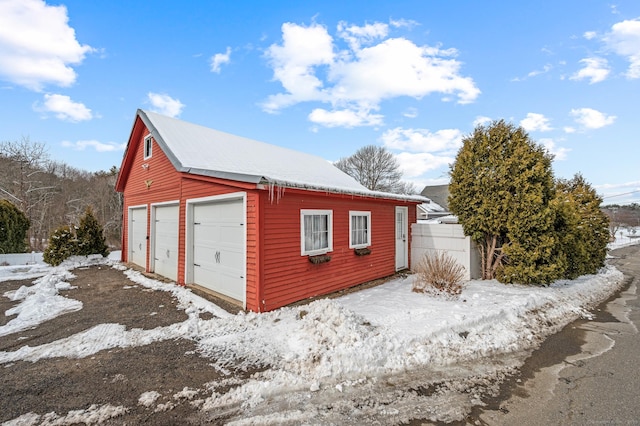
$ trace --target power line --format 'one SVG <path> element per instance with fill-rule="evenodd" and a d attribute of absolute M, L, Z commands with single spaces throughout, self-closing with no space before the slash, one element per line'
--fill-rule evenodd
<path fill-rule="evenodd" d="M 640 192 L 640 190 L 635 190 L 633 191 L 632 191 L 624 193 L 602 197 L 604 199 L 617 197 L 631 194 Z"/>

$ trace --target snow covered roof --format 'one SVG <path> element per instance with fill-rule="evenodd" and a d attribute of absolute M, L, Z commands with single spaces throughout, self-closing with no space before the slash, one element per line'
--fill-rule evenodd
<path fill-rule="evenodd" d="M 323 158 L 293 150 L 226 133 L 145 110 L 138 110 L 137 114 L 150 131 L 155 140 L 177 170 L 183 172 L 257 184 L 261 183 L 286 187 L 291 187 L 384 198 L 424 201 L 423 197 L 402 195 L 371 191 Z"/>
<path fill-rule="evenodd" d="M 428 200 L 430 201 L 421 204 L 417 206 L 426 212 L 430 213 L 435 212 L 444 212 L 445 210 L 443 207 L 436 203 L 432 200 Z"/>

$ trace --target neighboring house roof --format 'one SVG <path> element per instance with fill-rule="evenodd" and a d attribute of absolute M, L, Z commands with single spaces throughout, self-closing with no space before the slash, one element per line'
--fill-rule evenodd
<path fill-rule="evenodd" d="M 451 214 L 441 206 L 434 202 L 430 200 L 427 202 L 417 205 L 418 211 L 418 219 L 426 220 L 445 216 Z"/>
<path fill-rule="evenodd" d="M 448 211 L 448 204 L 449 188 L 449 184 L 445 185 L 439 185 L 427 186 L 422 190 L 421 195 L 428 198 L 434 202 L 439 205 L 446 211 Z"/>
<path fill-rule="evenodd" d="M 230 134 L 180 120 L 149 111 L 138 110 L 137 115 L 143 122 L 174 167 L 181 172 L 214 177 L 243 182 L 291 187 L 361 195 L 374 197 L 423 201 L 422 196 L 408 196 L 371 191 L 340 170 L 328 161 L 320 157 Z M 125 159 L 129 150 L 128 146 Z"/>
<path fill-rule="evenodd" d="M 428 213 L 446 212 L 445 211 L 443 207 L 436 203 L 431 200 L 428 201 L 430 202 L 426 202 L 418 206 L 419 207 L 424 211 Z"/>

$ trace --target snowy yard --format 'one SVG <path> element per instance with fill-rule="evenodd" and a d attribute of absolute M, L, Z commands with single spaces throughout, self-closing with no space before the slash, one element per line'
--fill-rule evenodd
<path fill-rule="evenodd" d="M 0 420 L 10 425 L 68 424 L 80 421 L 94 423 L 112 418 L 125 419 L 134 410 L 143 410 L 160 415 L 182 404 L 197 413 L 197 418 L 236 424 L 357 424 L 374 421 L 390 425 L 416 418 L 449 421 L 462 418 L 498 380 L 518 366 L 522 359 L 508 354 L 521 354 L 537 346 L 544 338 L 578 317 L 589 317 L 589 310 L 620 288 L 624 276 L 610 265 L 597 274 L 572 281 L 559 281 L 546 288 L 505 285 L 492 281 L 470 281 L 459 297 L 449 299 L 411 292 L 412 275 L 335 299 L 321 299 L 305 305 L 284 308 L 264 314 L 244 313 L 233 315 L 184 288 L 155 281 L 108 258 L 75 258 L 56 268 L 41 265 L 0 267 L 0 292 L 13 303 L 5 313 L 9 321 L 0 322 L 0 341 L 10 342 L 11 350 L 0 351 L 0 368 L 5 371 L 54 359 L 89 360 L 105 351 L 144 347 L 158 342 L 189 341 L 196 351 L 184 350 L 184 355 L 203 359 L 212 379 L 199 388 L 179 387 L 169 392 L 150 387 L 137 394 L 137 404 L 129 406 L 97 401 L 67 412 L 40 412 L 29 410 L 8 418 L 0 413 Z M 150 329 L 106 321 L 49 342 L 31 346 L 20 342 L 50 321 L 83 309 L 83 302 L 74 299 L 74 271 L 99 267 L 122 272 L 122 288 L 142 289 L 149 294 L 168 294 L 184 319 Z M 6 291 L 5 285 L 17 280 L 31 280 L 33 284 Z M 157 318 L 162 311 L 148 314 Z M 100 289 L 99 279 L 92 285 Z"/>

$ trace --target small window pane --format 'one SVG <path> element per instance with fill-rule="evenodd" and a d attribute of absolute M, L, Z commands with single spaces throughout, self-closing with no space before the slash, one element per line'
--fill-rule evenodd
<path fill-rule="evenodd" d="M 152 156 L 152 137 L 150 136 L 144 139 L 144 158 L 146 159 Z"/>
<path fill-rule="evenodd" d="M 366 246 L 370 245 L 370 212 L 351 212 L 351 224 L 350 247 L 362 246 Z"/>
<path fill-rule="evenodd" d="M 310 215 L 304 215 L 304 252 L 327 249 L 329 248 L 329 217 L 325 214 L 314 214 Z"/>

